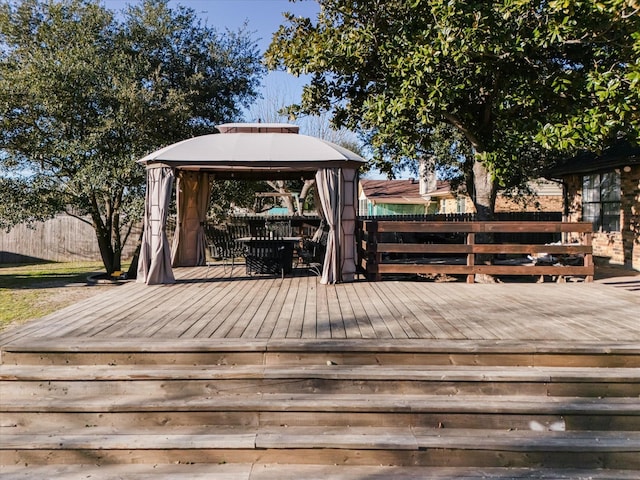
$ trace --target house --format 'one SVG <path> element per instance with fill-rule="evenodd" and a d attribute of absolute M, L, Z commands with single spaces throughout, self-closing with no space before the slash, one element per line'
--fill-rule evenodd
<path fill-rule="evenodd" d="M 429 211 L 430 200 L 420 195 L 420 186 L 418 181 L 412 178 L 401 180 L 382 180 L 360 179 L 359 186 L 359 216 L 406 215 L 422 215 L 435 212 Z"/>
<path fill-rule="evenodd" d="M 474 213 L 475 209 L 472 201 L 466 194 L 454 192 L 449 181 L 439 180 L 429 189 L 424 185 L 420 186 L 420 181 L 414 179 L 402 180 L 378 180 L 360 179 L 359 214 L 363 216 L 443 214 L 453 214 Z M 529 187 L 535 194 L 524 203 L 515 201 L 503 195 L 499 194 L 496 200 L 495 212 L 562 212 L 562 189 L 558 183 L 542 179 L 530 182 Z"/>
<path fill-rule="evenodd" d="M 594 226 L 593 251 L 595 256 L 602 257 L 611 264 L 621 265 L 640 271 L 640 147 L 635 147 L 626 142 L 620 142 L 598 154 L 586 152 L 557 164 L 547 173 L 547 177 L 562 181 L 564 188 L 564 216 L 569 221 L 591 221 Z"/>
<path fill-rule="evenodd" d="M 557 182 L 541 179 L 529 181 L 528 186 L 533 195 L 516 200 L 499 192 L 496 199 L 495 213 L 535 212 L 562 212 L 562 189 Z M 433 209 L 436 213 L 444 214 L 467 213 L 475 213 L 475 207 L 470 197 L 463 193 L 455 194 L 448 181 L 438 181 L 436 189 L 427 193 L 434 204 Z"/>

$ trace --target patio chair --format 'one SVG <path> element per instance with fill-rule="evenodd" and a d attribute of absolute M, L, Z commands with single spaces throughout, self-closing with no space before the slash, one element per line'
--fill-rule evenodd
<path fill-rule="evenodd" d="M 291 245 L 287 242 L 279 242 L 278 237 L 266 236 L 252 238 L 245 252 L 246 273 L 250 276 L 257 274 L 280 274 L 283 279 L 285 274 L 291 272 L 291 263 L 293 254 Z"/>
<path fill-rule="evenodd" d="M 321 232 L 317 237 L 316 240 L 310 239 L 303 239 L 301 248 L 298 252 L 299 261 L 312 272 L 321 277 L 323 267 L 328 235 L 328 227 L 324 224 L 320 226 Z"/>
<path fill-rule="evenodd" d="M 217 260 L 222 260 L 225 274 L 230 261 L 230 274 L 232 277 L 235 264 L 235 259 L 243 257 L 245 252 L 243 246 L 237 243 L 230 233 L 220 230 L 211 234 L 210 238 L 209 251 L 211 258 Z M 207 262 L 207 267 L 211 267 L 211 262 Z"/>

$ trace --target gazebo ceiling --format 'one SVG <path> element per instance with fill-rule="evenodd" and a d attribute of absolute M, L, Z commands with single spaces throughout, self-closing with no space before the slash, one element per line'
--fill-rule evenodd
<path fill-rule="evenodd" d="M 224 133 L 212 134 L 196 137 L 173 144 L 150 154 L 138 161 L 148 167 L 159 166 L 168 166 L 181 170 L 194 170 L 214 173 L 217 178 L 232 179 L 268 179 L 311 178 L 319 168 L 341 167 L 357 168 L 365 161 L 362 157 L 338 145 L 310 136 L 297 134 L 295 126 L 283 124 L 226 124 L 219 127 Z"/>

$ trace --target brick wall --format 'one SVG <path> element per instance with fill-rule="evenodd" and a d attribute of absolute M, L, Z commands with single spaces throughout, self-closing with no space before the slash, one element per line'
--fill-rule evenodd
<path fill-rule="evenodd" d="M 557 195 L 552 196 L 540 196 L 531 199 L 525 203 L 519 202 L 501 196 L 497 196 L 495 210 L 497 213 L 510 212 L 563 212 L 563 201 L 561 196 Z M 457 199 L 453 198 L 444 198 L 440 200 L 440 209 L 438 213 L 450 214 L 457 213 Z M 461 213 L 471 213 L 475 212 L 475 208 L 470 198 L 465 196 L 465 211 Z"/>
<path fill-rule="evenodd" d="M 593 251 L 595 256 L 603 257 L 607 263 L 617 265 L 625 265 L 625 259 L 621 232 L 595 232 L 593 236 Z"/>
<path fill-rule="evenodd" d="M 496 200 L 495 212 L 561 212 L 563 209 L 563 201 L 561 196 L 540 196 L 528 201 L 523 207 L 523 204 L 504 197 L 498 196 Z"/>
<path fill-rule="evenodd" d="M 640 166 L 636 165 L 620 168 L 621 192 L 621 232 L 594 232 L 593 244 L 595 256 L 603 257 L 611 264 L 623 265 L 640 271 Z M 565 178 L 568 198 L 568 221 L 582 221 L 582 175 L 573 175 Z"/>
<path fill-rule="evenodd" d="M 640 270 L 640 165 L 625 167 L 621 168 L 622 212 L 621 222 L 622 228 L 622 238 L 625 262 L 626 264 L 630 264 L 633 269 Z"/>

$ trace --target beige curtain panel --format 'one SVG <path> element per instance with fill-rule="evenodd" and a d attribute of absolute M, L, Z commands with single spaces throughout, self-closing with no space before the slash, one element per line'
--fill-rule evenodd
<path fill-rule="evenodd" d="M 342 168 L 342 184 L 340 204 L 342 208 L 341 219 L 341 252 L 340 256 L 341 260 L 341 282 L 351 282 L 355 280 L 356 266 L 356 237 L 357 205 L 357 193 L 358 175 L 356 169 L 346 169 Z"/>
<path fill-rule="evenodd" d="M 338 267 L 340 264 L 339 256 L 340 250 L 340 209 L 336 208 L 339 203 L 339 186 L 341 182 L 341 173 L 339 168 L 329 168 L 318 170 L 316 176 L 316 184 L 321 203 L 323 214 L 329 227 L 324 264 L 320 284 L 332 284 L 340 281 Z"/>
<path fill-rule="evenodd" d="M 145 202 L 144 230 L 137 273 L 137 282 L 149 285 L 175 283 L 175 278 L 171 266 L 171 259 L 170 248 L 165 228 L 168 210 L 172 194 L 174 175 L 173 170 L 167 167 L 147 168 L 147 188 Z"/>
<path fill-rule="evenodd" d="M 318 170 L 316 176 L 316 186 L 322 209 L 322 215 L 329 227 L 324 265 L 320 284 L 331 284 L 339 282 L 350 282 L 354 280 L 356 271 L 355 256 L 355 239 L 357 188 L 357 173 L 355 169 L 329 168 Z"/>
<path fill-rule="evenodd" d="M 183 266 L 197 266 L 206 264 L 206 238 L 204 228 L 211 190 L 209 174 L 190 171 L 181 171 L 177 179 L 176 195 L 177 213 L 177 225 L 173 240 L 171 261 L 172 267 Z"/>

